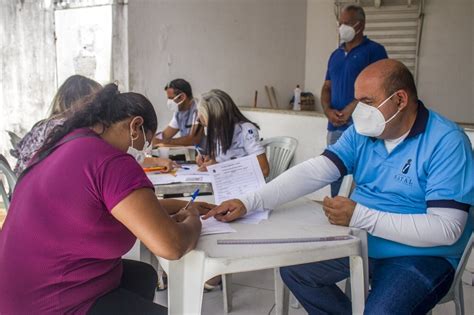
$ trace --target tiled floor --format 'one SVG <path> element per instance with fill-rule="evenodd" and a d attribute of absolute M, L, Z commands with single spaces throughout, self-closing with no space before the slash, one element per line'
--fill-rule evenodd
<path fill-rule="evenodd" d="M 275 314 L 274 306 L 273 273 L 272 269 L 263 271 L 235 274 L 233 277 L 233 307 L 231 315 L 266 315 Z M 217 315 L 224 314 L 223 307 L 222 291 L 213 291 L 204 295 L 202 315 Z M 466 310 L 466 314 L 474 314 L 474 287 L 465 285 L 464 289 Z M 454 304 L 451 302 L 436 307 L 432 315 L 455 315 Z M 155 299 L 158 304 L 167 305 L 167 291 L 157 292 Z M 308 314 L 301 308 L 295 309 L 290 306 L 289 315 L 299 315 Z"/>

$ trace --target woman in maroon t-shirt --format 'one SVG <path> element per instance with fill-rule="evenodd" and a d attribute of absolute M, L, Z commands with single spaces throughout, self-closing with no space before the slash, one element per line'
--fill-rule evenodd
<path fill-rule="evenodd" d="M 120 258 L 129 251 L 138 237 L 155 255 L 170 259 L 178 259 L 196 246 L 201 228 L 198 209 L 193 207 L 177 212 L 181 204 L 175 203 L 164 209 L 155 196 L 152 185 L 137 162 L 143 158 L 143 151 L 151 141 L 157 128 L 157 118 L 152 105 L 144 96 L 136 93 L 119 93 L 115 84 L 108 84 L 61 125 L 55 127 L 48 138 L 19 179 L 0 238 L 0 314 L 68 314 L 166 314 L 166 308 L 153 303 L 157 277 L 153 267 L 139 262 L 124 261 Z"/>

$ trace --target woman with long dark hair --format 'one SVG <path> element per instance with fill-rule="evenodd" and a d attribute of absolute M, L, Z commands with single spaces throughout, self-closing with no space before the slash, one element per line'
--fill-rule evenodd
<path fill-rule="evenodd" d="M 209 165 L 229 160 L 254 154 L 256 155 L 264 176 L 268 176 L 269 172 L 269 166 L 264 147 L 260 143 L 259 131 L 259 126 L 245 117 L 240 111 L 230 96 L 222 90 L 214 89 L 203 95 L 198 107 L 198 119 L 205 127 L 205 132 L 207 136 L 205 154 L 198 155 L 197 162 L 202 171 Z"/>
<path fill-rule="evenodd" d="M 137 161 L 142 159 L 157 129 L 157 118 L 152 105 L 144 96 L 136 93 L 119 93 L 115 84 L 108 84 L 62 124 L 55 127 L 42 147 L 19 178 L 0 237 L 0 314 L 153 314 L 166 314 L 166 308 L 153 303 L 157 277 L 153 268 L 143 263 L 121 260 L 122 256 L 129 251 L 138 237 L 155 255 L 176 260 L 195 247 L 201 228 L 198 209 L 190 207 L 171 216 L 179 207 L 164 209 L 155 196 L 153 186 Z"/>
<path fill-rule="evenodd" d="M 87 102 L 81 100 L 86 97 L 91 97 L 103 87 L 100 84 L 93 80 L 81 75 L 73 75 L 66 79 L 59 88 L 52 101 L 49 117 L 36 123 L 33 127 L 22 139 L 16 148 L 12 149 L 12 154 L 17 160 L 14 172 L 19 177 L 21 173 L 27 166 L 34 155 L 42 146 L 52 130 L 57 126 L 63 123 L 67 117 L 73 111 Z M 176 163 L 168 159 L 148 157 L 141 163 L 145 167 L 159 166 L 164 167 L 164 171 L 170 171 L 178 165 Z"/>
<path fill-rule="evenodd" d="M 17 176 L 24 170 L 36 152 L 43 144 L 54 127 L 63 123 L 66 115 L 74 106 L 79 104 L 79 100 L 100 90 L 103 87 L 95 81 L 81 75 L 73 75 L 64 81 L 58 90 L 52 101 L 49 117 L 38 122 L 31 129 L 22 139 L 16 148 L 12 152 L 13 156 L 17 158 L 17 162 L 14 171 Z"/>

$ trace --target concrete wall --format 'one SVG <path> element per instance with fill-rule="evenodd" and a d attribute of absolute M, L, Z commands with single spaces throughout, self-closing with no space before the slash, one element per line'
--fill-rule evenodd
<path fill-rule="evenodd" d="M 60 84 L 73 74 L 79 74 L 95 80 L 103 84 L 111 82 L 112 52 L 112 5 L 103 5 L 101 6 L 96 6 L 57 10 L 55 12 L 55 27 L 57 40 L 56 44 L 58 83 Z"/>
<path fill-rule="evenodd" d="M 163 87 L 169 80 L 179 77 L 187 78 L 193 86 L 195 96 L 212 88 L 219 88 L 228 92 L 239 106 L 253 104 L 254 91 L 259 90 L 259 106 L 267 106 L 268 102 L 264 90 L 264 85 L 274 86 L 281 106 L 288 103 L 294 87 L 304 82 L 306 31 L 306 0 L 204 0 L 200 1 L 186 0 L 137 0 L 129 2 L 129 56 L 130 88 L 135 91 L 145 93 L 156 107 L 161 129 L 168 123 L 172 113 L 166 109 Z"/>
<path fill-rule="evenodd" d="M 292 164 L 297 164 L 322 153 L 326 147 L 327 119 L 322 116 L 312 116 L 292 114 L 248 111 L 244 110 L 243 112 L 246 117 L 260 125 L 260 136 L 266 138 L 280 136 L 290 136 L 296 138 L 299 142 L 297 150 Z M 328 186 L 315 193 L 311 194 L 311 198 L 317 200 L 321 200 L 326 196 L 330 196 L 330 190 Z"/>
<path fill-rule="evenodd" d="M 437 0 L 426 1 L 425 15 L 421 45 L 418 86 L 420 95 L 427 105 L 454 120 L 460 122 L 474 123 L 474 0 L 453 0 L 449 1 Z"/>
<path fill-rule="evenodd" d="M 338 46 L 336 20 L 334 12 L 334 1 L 324 0 L 308 0 L 307 9 L 307 28 L 306 32 L 307 36 L 306 48 L 305 79 L 305 91 L 310 91 L 317 97 L 317 109 L 322 112 L 322 108 L 320 104 L 320 92 L 324 82 L 328 59 L 333 50 Z"/>
<path fill-rule="evenodd" d="M 8 156 L 8 152 L 11 148 L 8 135 L 4 130 L 10 130 L 22 135 L 37 121 L 44 118 L 49 108 L 50 102 L 56 88 L 56 64 L 54 44 L 54 21 L 51 1 L 26 0 L 20 1 L 0 0 L 0 87 L 0 153 Z"/>
<path fill-rule="evenodd" d="M 420 98 L 424 100 L 429 107 L 458 122 L 474 123 L 474 0 L 454 0 L 450 1 L 438 0 L 425 1 L 425 19 L 423 29 L 420 54 L 418 86 Z M 305 88 L 314 93 L 319 97 L 327 66 L 327 61 L 331 52 L 337 47 L 337 35 L 336 22 L 333 7 L 333 1 L 325 0 L 308 0 Z"/>

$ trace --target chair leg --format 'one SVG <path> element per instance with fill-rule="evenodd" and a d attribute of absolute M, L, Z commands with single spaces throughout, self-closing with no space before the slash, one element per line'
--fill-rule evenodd
<path fill-rule="evenodd" d="M 290 292 L 290 306 L 294 309 L 298 309 L 300 308 L 300 304 L 299 302 L 294 295 Z"/>
<path fill-rule="evenodd" d="M 227 275 L 222 275 L 222 280 L 223 296 L 224 310 L 225 314 L 227 314 L 231 312 L 232 308 L 232 274 L 225 274 Z"/>
<path fill-rule="evenodd" d="M 462 281 L 459 281 L 458 287 L 455 289 L 454 296 L 454 301 L 456 313 L 456 315 L 464 315 L 465 313 L 464 305 L 463 286 Z"/>
<path fill-rule="evenodd" d="M 346 279 L 345 284 L 345 288 L 344 292 L 346 296 L 350 299 L 351 299 L 351 284 L 350 277 Z"/>

